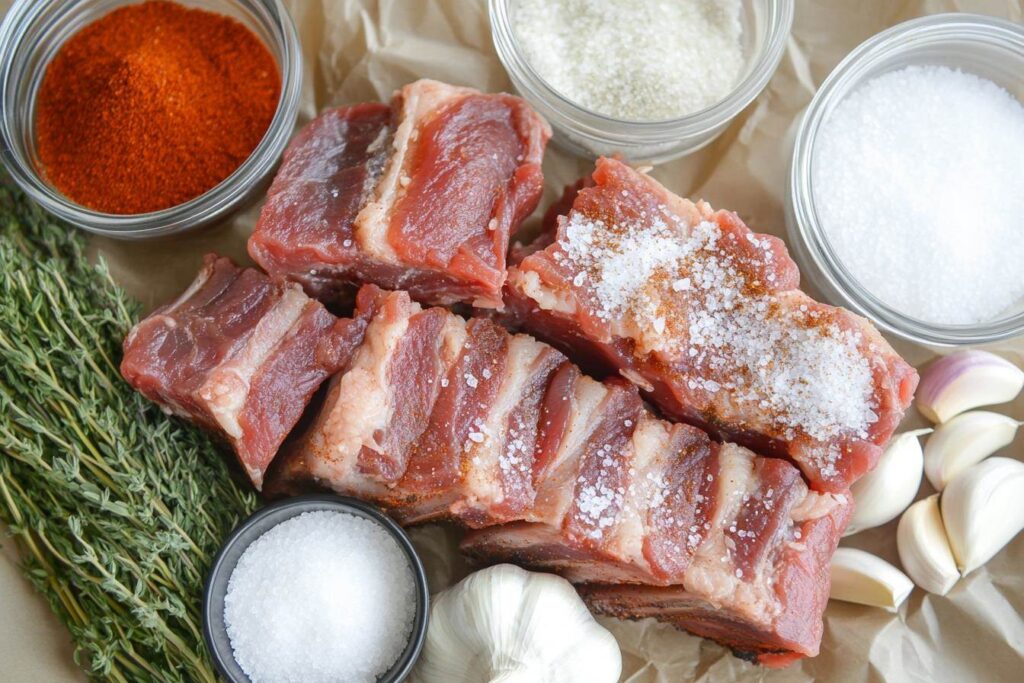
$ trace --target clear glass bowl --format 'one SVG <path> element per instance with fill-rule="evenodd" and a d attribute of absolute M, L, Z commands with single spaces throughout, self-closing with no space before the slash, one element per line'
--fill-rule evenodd
<path fill-rule="evenodd" d="M 555 143 L 574 154 L 589 158 L 618 153 L 633 161 L 659 163 L 693 152 L 711 142 L 764 88 L 777 68 L 790 33 L 794 11 L 792 0 L 743 0 L 742 19 L 746 67 L 735 88 L 725 99 L 710 107 L 679 118 L 662 121 L 628 121 L 592 112 L 567 99 L 547 83 L 530 65 L 520 48 L 512 23 L 511 15 L 515 0 L 488 0 L 493 41 L 498 55 L 518 92 L 553 126 Z"/>
<path fill-rule="evenodd" d="M 905 22 L 880 33 L 861 44 L 838 65 L 820 87 L 805 113 L 796 137 L 789 178 L 786 213 L 790 247 L 794 250 L 802 270 L 832 303 L 844 306 L 868 318 L 886 331 L 913 342 L 934 346 L 976 345 L 998 341 L 1024 334 L 1024 302 L 1001 318 L 980 324 L 960 325 L 938 324 L 916 319 L 892 308 L 872 294 L 856 280 L 838 257 L 822 228 L 815 209 L 812 177 L 815 143 L 823 124 L 841 101 L 865 82 L 883 73 L 914 65 L 940 65 L 963 70 L 993 81 L 1024 101 L 1024 25 L 984 16 L 957 13 L 933 15 Z"/>
<path fill-rule="evenodd" d="M 18 0 L 6 15 L 0 29 L 0 136 L 3 142 L 0 157 L 11 175 L 29 196 L 53 214 L 88 231 L 112 237 L 131 239 L 171 234 L 222 221 L 262 192 L 295 127 L 302 77 L 302 60 L 300 46 L 293 22 L 279 0 L 197 0 L 186 4 L 236 18 L 263 41 L 280 66 L 282 85 L 277 111 L 263 139 L 245 162 L 220 184 L 188 202 L 160 211 L 127 216 L 97 212 L 75 203 L 58 191 L 42 176 L 35 146 L 35 100 L 46 68 L 65 41 L 82 27 L 119 6 L 135 3 L 124 0 Z"/>

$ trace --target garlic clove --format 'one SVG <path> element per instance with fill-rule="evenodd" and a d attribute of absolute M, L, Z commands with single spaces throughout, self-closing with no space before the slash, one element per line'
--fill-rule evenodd
<path fill-rule="evenodd" d="M 832 558 L 830 598 L 843 601 L 878 607 L 895 612 L 899 606 L 910 594 L 914 585 L 909 578 L 898 569 L 879 557 L 855 548 L 838 548 Z"/>
<path fill-rule="evenodd" d="M 934 423 L 944 422 L 958 414 L 976 407 L 997 404 L 1013 400 L 1024 387 L 1024 371 L 1003 358 L 988 352 L 976 350 L 965 350 L 953 353 L 936 361 L 925 370 L 918 388 L 916 404 L 919 411 Z"/>
<path fill-rule="evenodd" d="M 942 518 L 953 555 L 962 574 L 966 575 L 989 560 L 1024 528 L 1024 462 L 1002 457 L 991 457 L 969 468 L 951 481 L 942 494 L 940 505 Z"/>
<path fill-rule="evenodd" d="M 931 593 L 945 595 L 960 578 L 946 534 L 940 511 L 938 493 L 912 504 L 902 515 L 897 530 L 897 544 L 900 560 L 904 570 L 916 585 Z"/>
<path fill-rule="evenodd" d="M 874 469 L 852 485 L 851 490 L 855 504 L 855 511 L 844 534 L 849 535 L 884 524 L 896 518 L 915 499 L 922 477 L 924 457 L 918 437 L 932 430 L 924 429 L 897 434 L 880 457 L 878 463 Z"/>
<path fill-rule="evenodd" d="M 924 447 L 924 461 L 925 473 L 929 481 L 937 491 L 942 491 L 955 476 L 1013 441 L 1020 423 L 1016 420 L 1002 414 L 986 411 L 969 411 L 958 415 L 936 427 L 933 435 L 929 438 Z"/>

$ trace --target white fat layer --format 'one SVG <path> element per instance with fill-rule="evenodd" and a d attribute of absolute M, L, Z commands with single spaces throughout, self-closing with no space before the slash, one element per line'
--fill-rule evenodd
<path fill-rule="evenodd" d="M 757 484 L 753 469 L 753 456 L 744 449 L 723 445 L 719 452 L 719 471 L 716 477 L 716 502 L 714 514 L 705 533 L 705 538 L 696 551 L 684 578 L 684 586 L 689 591 L 702 596 L 718 608 L 725 607 L 738 610 L 742 614 L 749 614 L 755 623 L 761 620 L 758 611 L 760 605 L 756 595 L 744 595 L 743 579 L 736 577 L 734 564 L 725 531 L 735 520 L 741 508 L 744 498 Z M 753 601 L 759 604 L 744 604 L 744 599 Z"/>
<path fill-rule="evenodd" d="M 247 399 L 252 378 L 264 363 L 288 335 L 291 329 L 302 315 L 309 300 L 298 285 L 287 285 L 280 299 L 259 321 L 242 349 L 231 358 L 214 369 L 199 390 L 198 395 L 219 425 L 230 438 L 238 439 L 242 437 L 242 428 L 239 422 L 240 413 Z"/>
<path fill-rule="evenodd" d="M 510 269 L 508 278 L 510 283 L 526 296 L 536 303 L 539 309 L 572 316 L 577 310 L 576 301 L 569 290 L 563 287 L 552 287 L 542 281 L 540 277 L 535 271 L 527 270 Z M 636 331 L 635 325 L 625 317 L 620 317 L 606 322 L 609 335 L 613 337 L 631 338 Z"/>
<path fill-rule="evenodd" d="M 360 211 L 353 224 L 355 237 L 364 253 L 386 263 L 401 264 L 401 260 L 388 241 L 388 233 L 391 213 L 409 181 L 406 162 L 413 154 L 420 124 L 426 119 L 428 114 L 450 101 L 475 92 L 471 89 L 452 86 L 432 80 L 420 80 L 401 89 L 402 107 L 392 141 L 392 152 L 374 193 L 374 197 Z"/>
<path fill-rule="evenodd" d="M 357 457 L 363 446 L 379 450 L 374 434 L 379 431 L 385 431 L 391 422 L 397 397 L 389 380 L 389 369 L 395 352 L 408 327 L 410 317 L 421 310 L 417 303 L 406 307 L 396 320 L 386 321 L 376 318 L 368 325 L 363 343 L 356 353 L 349 368 L 332 387 L 326 405 L 321 414 L 325 419 L 314 427 L 315 448 L 312 452 L 322 457 L 310 457 L 310 467 L 315 477 L 325 481 L 354 482 Z"/>
<path fill-rule="evenodd" d="M 539 354 L 545 350 L 545 345 L 523 335 L 516 335 L 509 342 L 506 370 L 500 388 L 488 413 L 480 425 L 474 425 L 471 433 L 480 435 L 481 441 L 468 441 L 465 452 L 469 465 L 466 477 L 467 505 L 485 508 L 489 505 L 500 504 L 504 500 L 503 479 L 501 472 L 502 459 L 509 437 L 506 426 L 509 414 L 515 409 L 531 376 L 531 369 Z"/>
<path fill-rule="evenodd" d="M 645 573 L 650 573 L 650 567 L 643 553 L 643 543 L 646 531 L 646 523 L 648 511 L 659 495 L 656 484 L 667 461 L 662 456 L 667 446 L 669 435 L 664 423 L 645 414 L 631 435 L 633 456 L 629 469 L 629 482 L 626 487 L 622 509 L 617 523 L 606 537 L 605 550 L 612 552 L 622 560 L 637 566 Z"/>
<path fill-rule="evenodd" d="M 793 522 L 798 523 L 821 518 L 829 515 L 836 509 L 847 504 L 847 497 L 841 494 L 809 492 L 791 509 L 790 516 Z"/>
<path fill-rule="evenodd" d="M 604 385 L 586 376 L 580 376 L 576 383 L 573 409 L 558 451 L 549 464 L 546 472 L 540 474 L 538 479 L 544 483 L 537 492 L 537 503 L 530 521 L 540 521 L 560 526 L 572 502 L 575 490 L 575 481 L 582 463 L 582 449 L 593 430 L 598 411 L 608 392 Z M 569 401 L 573 398 L 566 395 L 565 400 Z"/>
<path fill-rule="evenodd" d="M 525 295 L 531 299 L 543 310 L 567 314 L 574 314 L 576 309 L 575 304 L 566 291 L 559 291 L 544 285 L 536 271 L 522 271 L 517 269 L 510 270 L 509 281 Z"/>
<path fill-rule="evenodd" d="M 446 376 L 449 370 L 458 360 L 467 338 L 466 321 L 459 315 L 448 315 L 441 333 L 442 339 L 440 346 L 440 351 L 443 370 L 441 377 Z"/>

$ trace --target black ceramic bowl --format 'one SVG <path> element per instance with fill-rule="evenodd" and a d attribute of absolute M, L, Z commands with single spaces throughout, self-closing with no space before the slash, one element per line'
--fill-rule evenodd
<path fill-rule="evenodd" d="M 258 510 L 235 529 L 225 542 L 215 559 L 207 579 L 203 602 L 203 616 L 204 638 L 212 659 L 223 678 L 231 683 L 250 683 L 249 679 L 234 659 L 224 620 L 224 600 L 230 577 L 241 556 L 252 542 L 276 525 L 300 514 L 312 511 L 343 512 L 367 519 L 378 524 L 391 534 L 407 556 L 416 588 L 416 609 L 409 642 L 393 666 L 378 679 L 378 683 L 398 683 L 406 679 L 421 651 L 426 634 L 429 608 L 429 595 L 425 573 L 421 562 L 406 533 L 393 521 L 373 506 L 354 499 L 331 495 L 308 495 L 284 500 Z"/>

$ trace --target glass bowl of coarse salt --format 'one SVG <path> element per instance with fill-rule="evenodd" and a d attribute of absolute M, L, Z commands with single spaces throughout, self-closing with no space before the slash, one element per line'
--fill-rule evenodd
<path fill-rule="evenodd" d="M 619 154 L 634 162 L 660 163 L 692 152 L 710 143 L 763 90 L 778 66 L 790 32 L 794 10 L 791 0 L 516 0 L 488 0 L 493 41 L 499 57 L 518 92 L 552 124 L 555 144 L 582 157 Z"/>
<path fill-rule="evenodd" d="M 396 523 L 370 505 L 351 498 L 314 494 L 284 500 L 257 511 L 231 534 L 217 556 L 208 577 L 203 602 L 204 639 L 221 676 L 232 683 L 299 681 L 306 683 L 398 683 L 406 679 L 420 653 L 426 635 L 430 598 L 423 566 L 407 535 Z"/>
<path fill-rule="evenodd" d="M 971 14 L 940 14 L 908 21 L 876 35 L 851 52 L 826 79 L 806 111 L 797 134 L 790 173 L 787 213 L 790 242 L 804 271 L 829 300 L 865 316 L 887 331 L 914 342 L 934 346 L 983 344 L 1024 334 L 1024 139 L 1024 25 Z"/>

